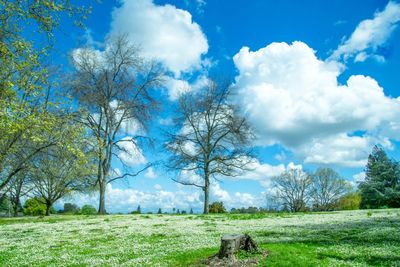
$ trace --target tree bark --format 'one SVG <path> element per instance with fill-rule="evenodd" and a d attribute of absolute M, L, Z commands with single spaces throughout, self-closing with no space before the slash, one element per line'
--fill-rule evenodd
<path fill-rule="evenodd" d="M 52 205 L 52 203 L 48 202 L 46 202 L 46 212 L 45 216 L 50 216 L 50 212 Z"/>
<path fill-rule="evenodd" d="M 204 191 L 204 205 L 203 214 L 208 214 L 209 212 L 209 181 L 207 176 L 205 180 L 205 185 L 203 189 Z"/>
<path fill-rule="evenodd" d="M 106 215 L 105 202 L 105 198 L 106 184 L 104 182 L 100 182 L 99 184 L 100 188 L 99 205 L 98 214 L 104 215 L 105 213 Z"/>
<path fill-rule="evenodd" d="M 20 202 L 19 194 L 17 195 L 16 195 L 14 200 L 13 207 L 13 217 L 18 217 L 18 209 Z"/>
<path fill-rule="evenodd" d="M 253 253 L 258 251 L 258 247 L 256 243 L 249 235 L 245 234 L 231 234 L 229 235 L 224 235 L 221 239 L 221 244 L 220 249 L 217 255 L 220 259 L 224 258 L 228 258 L 228 259 L 233 261 L 236 259 L 235 254 L 236 254 L 241 250 L 243 250 L 247 252 Z"/>

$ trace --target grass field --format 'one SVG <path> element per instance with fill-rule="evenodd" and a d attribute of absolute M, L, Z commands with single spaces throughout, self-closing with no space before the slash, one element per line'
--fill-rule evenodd
<path fill-rule="evenodd" d="M 400 209 L 386 209 L 388 210 L 354 211 L 302 214 L 230 215 L 119 215 L 97 216 L 54 216 L 47 218 L 28 217 L 13 219 L 0 219 L 0 266 L 197 266 L 200 261 L 217 252 L 221 236 L 225 233 L 249 233 L 270 255 L 260 261 L 260 266 L 400 266 Z"/>

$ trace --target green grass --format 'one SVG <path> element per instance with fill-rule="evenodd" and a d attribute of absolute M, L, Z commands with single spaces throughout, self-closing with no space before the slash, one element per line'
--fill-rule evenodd
<path fill-rule="evenodd" d="M 259 266 L 400 266 L 400 209 L 383 210 L 289 214 L 285 213 L 269 214 L 242 214 L 194 215 L 186 216 L 166 215 L 160 216 L 156 215 L 62 216 L 52 216 L 48 218 L 28 217 L 20 218 L 0 219 L 0 266 L 202 266 L 201 261 L 217 253 L 221 235 L 228 233 L 249 233 L 259 244 L 262 250 L 268 252 L 268 257 L 264 258 L 260 256 L 243 253 L 238 257 L 243 258 L 250 257 L 260 257 Z"/>

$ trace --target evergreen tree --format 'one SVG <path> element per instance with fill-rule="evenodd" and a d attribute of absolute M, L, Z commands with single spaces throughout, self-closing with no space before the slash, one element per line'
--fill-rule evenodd
<path fill-rule="evenodd" d="M 193 209 L 191 207 L 190 212 L 190 214 L 193 214 Z"/>
<path fill-rule="evenodd" d="M 361 192 L 361 208 L 400 207 L 400 164 L 394 160 L 389 158 L 383 149 L 376 145 L 368 158 L 368 162 L 366 168 L 366 177 L 364 182 L 361 182 L 359 187 Z"/>
<path fill-rule="evenodd" d="M 161 208 L 159 208 L 157 214 L 162 214 L 162 212 Z"/>
<path fill-rule="evenodd" d="M 137 214 L 141 214 L 141 208 L 139 204 L 136 211 Z"/>

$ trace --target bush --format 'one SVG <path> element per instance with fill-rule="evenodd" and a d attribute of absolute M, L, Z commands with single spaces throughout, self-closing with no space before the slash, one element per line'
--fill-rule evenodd
<path fill-rule="evenodd" d="M 349 193 L 339 199 L 337 205 L 337 209 L 340 210 L 356 210 L 360 208 L 361 200 L 361 194 L 358 192 L 352 192 L 354 193 Z"/>
<path fill-rule="evenodd" d="M 24 215 L 37 216 L 44 216 L 46 213 L 46 205 L 44 204 L 45 202 L 43 198 L 33 197 L 35 198 L 28 199 L 26 200 L 24 205 L 23 212 Z"/>
<path fill-rule="evenodd" d="M 212 213 L 224 213 L 226 212 L 225 208 L 223 204 L 223 202 L 214 202 L 210 205 L 209 206 L 209 212 Z"/>
<path fill-rule="evenodd" d="M 80 214 L 85 215 L 93 215 L 97 214 L 97 212 L 96 208 L 91 205 L 86 205 L 82 206 L 82 207 L 80 211 Z"/>
<path fill-rule="evenodd" d="M 69 203 L 64 203 L 64 208 L 62 213 L 75 214 L 79 214 L 80 210 L 79 206 L 75 205 L 77 204 Z"/>

